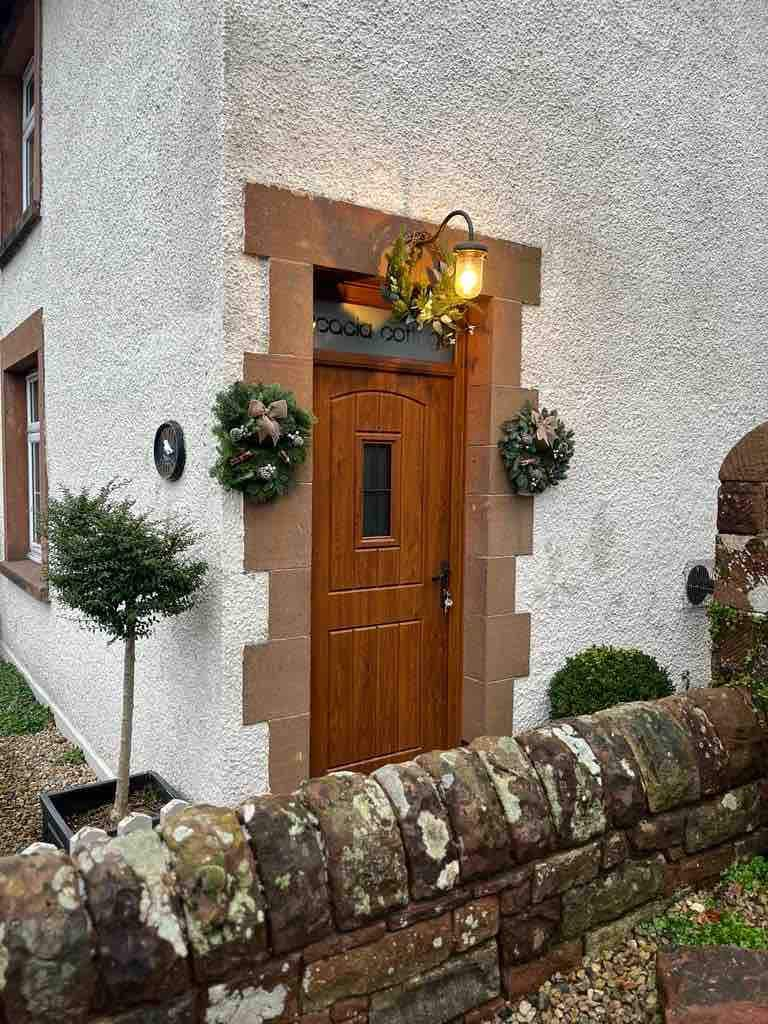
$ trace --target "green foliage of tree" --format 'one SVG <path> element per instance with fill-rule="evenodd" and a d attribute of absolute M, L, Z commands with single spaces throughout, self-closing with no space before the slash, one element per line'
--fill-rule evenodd
<path fill-rule="evenodd" d="M 668 672 L 652 657 L 636 649 L 622 649 L 609 646 L 593 646 L 568 659 L 565 664 L 553 677 L 550 683 L 550 698 L 552 717 L 561 718 L 592 713 L 622 703 L 641 700 L 650 700 L 671 695 L 674 691 Z"/>
<path fill-rule="evenodd" d="M 79 620 L 85 628 L 106 633 L 112 641 L 124 641 L 123 714 L 119 771 L 114 816 L 117 821 L 125 815 L 128 800 L 133 717 L 136 639 L 149 636 L 161 619 L 189 611 L 208 571 L 206 563 L 191 556 L 191 550 L 200 538 L 189 523 L 182 519 L 160 522 L 136 510 L 136 501 L 128 497 L 119 498 L 117 494 L 125 485 L 114 480 L 96 492 L 85 489 L 76 494 L 63 487 L 60 497 L 50 499 L 47 517 L 48 560 L 47 579 L 55 595 L 66 606 L 79 613 Z"/>

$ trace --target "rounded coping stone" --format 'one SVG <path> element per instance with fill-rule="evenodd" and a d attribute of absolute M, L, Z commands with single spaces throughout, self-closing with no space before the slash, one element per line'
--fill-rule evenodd
<path fill-rule="evenodd" d="M 547 854 L 554 848 L 554 825 L 550 811 L 550 806 L 538 775 L 530 761 L 514 737 L 479 737 L 472 742 L 471 747 L 476 750 L 497 792 L 506 816 L 512 848 L 517 862 L 523 863 Z"/>
<path fill-rule="evenodd" d="M 436 751 L 420 755 L 415 761 L 430 774 L 447 809 L 454 833 L 458 841 L 461 882 L 498 873 L 513 867 L 514 861 L 506 815 L 497 791 L 479 755 L 475 750 L 460 748 L 454 750 Z"/>
<path fill-rule="evenodd" d="M 109 837 L 106 831 L 92 826 L 84 826 L 70 838 L 70 855 L 74 858 L 81 851 L 88 848 L 96 842 L 104 842 L 108 841 Z"/>
<path fill-rule="evenodd" d="M 765 765 L 768 761 L 768 736 L 764 714 L 755 706 L 750 692 L 744 687 L 725 687 L 694 689 L 688 693 L 687 698 L 691 704 L 700 709 L 707 715 L 725 748 L 727 760 L 720 777 L 719 791 L 737 787 L 765 774 Z"/>
<path fill-rule="evenodd" d="M 181 799 L 172 799 L 161 808 L 159 817 L 161 829 L 164 826 L 169 817 L 175 813 L 184 809 L 190 805 L 189 802 Z"/>
<path fill-rule="evenodd" d="M 699 762 L 689 728 L 681 724 L 668 708 L 658 703 L 634 702 L 609 708 L 599 712 L 594 716 L 598 723 L 614 723 L 627 741 L 634 754 L 642 778 L 650 812 L 656 814 L 701 799 L 701 789 Z"/>
<path fill-rule="evenodd" d="M 680 693 L 657 701 L 659 705 L 667 709 L 690 733 L 699 766 L 702 795 L 711 795 L 719 792 L 724 775 L 728 768 L 729 758 L 725 746 L 705 710 L 687 699 Z"/>
<path fill-rule="evenodd" d="M 95 990 L 97 969 L 93 954 L 91 925 L 75 865 L 63 852 L 48 850 L 26 856 L 0 859 L 0 977 L 2 981 L 2 1007 L 9 1024 L 32 1024 L 37 1021 L 49 1024 L 55 1020 L 77 1024 L 85 1020 Z"/>
<path fill-rule="evenodd" d="M 373 777 L 381 786 L 389 798 L 399 825 L 408 863 L 411 895 L 416 900 L 437 898 L 454 888 L 460 872 L 458 847 L 453 836 L 447 810 L 443 804 L 431 775 L 421 766 L 412 760 L 404 763 L 383 766 L 373 773 Z"/>
<path fill-rule="evenodd" d="M 198 980 L 208 982 L 226 977 L 262 956 L 267 950 L 266 908 L 251 848 L 244 836 L 241 824 L 233 809 L 197 803 L 173 815 L 162 830 L 162 837 L 171 854 L 173 870 L 178 881 L 187 927 L 187 935 L 194 954 L 194 970 Z"/>
<path fill-rule="evenodd" d="M 39 853 L 52 852 L 56 852 L 58 848 L 55 845 L 43 842 L 34 842 L 20 852 L 20 856 L 30 856 Z"/>
<path fill-rule="evenodd" d="M 151 830 L 153 826 L 152 816 L 139 812 L 133 812 L 121 820 L 117 826 L 117 836 L 123 836 L 138 831 L 144 831 Z"/>
<path fill-rule="evenodd" d="M 564 720 L 564 724 L 569 724 L 589 745 L 600 764 L 603 783 L 603 792 L 607 816 L 614 827 L 622 829 L 631 827 L 648 814 L 647 799 L 639 766 L 628 742 L 616 724 L 609 721 L 599 722 L 593 714 Z"/>
<path fill-rule="evenodd" d="M 317 820 L 301 800 L 299 793 L 287 796 L 263 795 L 251 798 L 241 804 L 238 813 L 246 837 L 254 853 L 269 912 L 273 950 L 279 955 L 322 939 L 332 931 L 331 903 L 323 843 Z"/>
<path fill-rule="evenodd" d="M 373 777 L 350 772 L 336 772 L 305 783 L 300 791 L 302 800 L 317 819 L 326 849 L 330 888 L 337 927 L 342 931 L 353 930 L 407 904 L 409 899 L 408 874 L 403 844 L 393 809 L 383 789 Z"/>
<path fill-rule="evenodd" d="M 557 721 L 522 734 L 517 739 L 535 768 L 547 796 L 561 847 L 578 845 L 606 832 L 608 825 L 604 805 L 605 795 L 601 765 L 591 746 L 568 722 Z"/>
<path fill-rule="evenodd" d="M 189 984 L 188 948 L 183 928 L 181 903 L 168 849 L 154 830 L 140 829 L 110 840 L 96 835 L 83 845 L 75 858 L 94 930 L 100 961 L 100 1006 L 111 1010 L 182 994 Z"/>

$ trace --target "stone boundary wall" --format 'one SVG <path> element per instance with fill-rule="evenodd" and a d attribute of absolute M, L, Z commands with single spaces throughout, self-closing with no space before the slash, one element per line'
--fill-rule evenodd
<path fill-rule="evenodd" d="M 0 1023 L 5 1024 L 285 1024 L 483 1024 L 505 998 L 528 993 L 555 971 L 576 965 L 584 952 L 614 942 L 632 925 L 661 911 L 675 889 L 712 880 L 735 858 L 768 850 L 768 726 L 744 689 L 722 688 L 617 708 L 508 737 L 478 739 L 468 748 L 428 754 L 408 763 L 384 767 L 370 777 L 345 772 L 306 782 L 296 794 L 249 799 L 236 810 L 200 805 L 169 808 L 158 830 L 134 831 L 112 840 L 93 829 L 79 834 L 71 857 L 48 850 L 0 860 Z"/>

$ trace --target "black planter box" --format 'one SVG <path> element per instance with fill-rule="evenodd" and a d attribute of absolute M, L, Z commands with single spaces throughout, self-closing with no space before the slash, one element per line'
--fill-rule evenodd
<path fill-rule="evenodd" d="M 66 823 L 65 818 L 70 815 L 113 802 L 116 796 L 117 780 L 108 781 L 76 786 L 57 792 L 43 792 L 40 797 L 43 825 L 42 841 L 54 844 L 68 853 L 73 832 Z M 183 795 L 154 771 L 130 775 L 130 793 L 140 790 L 150 783 L 166 798 L 165 803 L 175 799 L 185 799 Z M 159 816 L 155 815 L 152 820 L 154 825 L 159 824 Z M 115 835 L 117 829 L 111 829 L 108 834 Z"/>

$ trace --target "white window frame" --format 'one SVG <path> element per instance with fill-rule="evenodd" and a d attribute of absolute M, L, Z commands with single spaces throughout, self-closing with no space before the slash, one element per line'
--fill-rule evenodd
<path fill-rule="evenodd" d="M 34 141 L 31 148 L 29 145 L 30 139 L 34 140 L 35 127 L 34 72 L 34 59 L 29 62 L 26 68 L 22 79 L 22 127 L 21 150 L 22 185 L 22 213 L 26 211 L 33 201 L 34 183 L 34 154 L 28 151 L 34 151 Z M 33 98 L 31 106 L 27 108 L 27 94 L 31 83 L 33 91 Z"/>
<path fill-rule="evenodd" d="M 39 414 L 40 406 L 39 373 L 35 371 L 26 376 L 27 437 L 27 480 L 28 514 L 29 558 L 37 562 L 42 562 L 42 549 L 40 543 L 35 541 L 35 499 L 34 476 L 34 447 L 37 446 L 37 454 L 38 476 L 40 471 L 41 436 Z M 38 418 L 33 420 L 33 403 L 32 398 L 34 385 L 37 389 L 37 412 Z M 41 509 L 37 510 L 39 520 Z"/>

